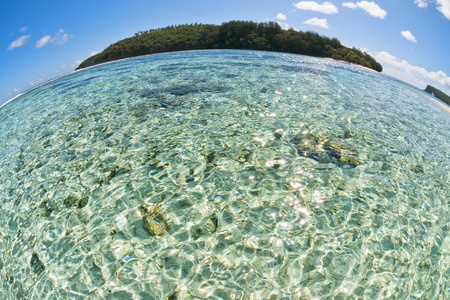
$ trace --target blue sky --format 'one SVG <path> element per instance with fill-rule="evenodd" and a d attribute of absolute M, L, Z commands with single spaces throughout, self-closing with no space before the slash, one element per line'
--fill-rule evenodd
<path fill-rule="evenodd" d="M 50 1 L 0 0 L 0 105 L 16 95 L 53 78 L 73 71 L 81 61 L 117 41 L 130 36 L 139 31 L 171 25 L 189 23 L 220 24 L 229 20 L 278 21 L 282 27 L 305 31 L 311 30 L 332 38 L 336 36 L 345 46 L 359 48 L 373 55 L 384 67 L 384 73 L 398 78 L 423 89 L 428 83 L 450 94 L 450 0 L 388 0 L 358 1 L 240 0 L 217 1 L 213 0 L 168 1 L 154 0 L 107 0 Z"/>

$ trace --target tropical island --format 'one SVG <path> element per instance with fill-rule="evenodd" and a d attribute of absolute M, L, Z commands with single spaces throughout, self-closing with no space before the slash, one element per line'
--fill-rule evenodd
<path fill-rule="evenodd" d="M 132 37 L 121 40 L 109 46 L 101 52 L 86 59 L 78 66 L 76 70 L 120 59 L 164 52 L 209 49 L 234 49 L 257 50 L 283 52 L 313 56 L 330 58 L 356 64 L 381 72 L 383 67 L 370 55 L 355 48 L 349 48 L 342 45 L 338 39 L 325 37 L 313 32 L 303 32 L 292 29 L 284 30 L 277 22 L 265 22 L 259 23 L 248 21 L 232 21 L 217 25 L 191 24 L 174 26 L 138 32 Z"/>
<path fill-rule="evenodd" d="M 434 96 L 448 105 L 450 105 L 450 96 L 449 96 L 443 92 L 433 86 L 427 85 L 427 87 L 423 90 L 426 92 Z"/>

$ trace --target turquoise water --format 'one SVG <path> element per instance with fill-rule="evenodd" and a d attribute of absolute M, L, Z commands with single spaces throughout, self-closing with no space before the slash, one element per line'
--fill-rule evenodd
<path fill-rule="evenodd" d="M 449 233 L 450 165 L 450 115 L 426 94 L 406 84 L 364 68 L 328 60 L 288 54 L 246 51 L 194 51 L 153 55 L 115 62 L 74 73 L 30 91 L 0 109 L 0 299 L 165 299 L 417 299 L 450 299 L 450 237 Z"/>

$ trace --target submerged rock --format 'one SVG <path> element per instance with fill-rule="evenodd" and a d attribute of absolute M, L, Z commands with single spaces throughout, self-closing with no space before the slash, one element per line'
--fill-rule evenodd
<path fill-rule="evenodd" d="M 217 157 L 217 156 L 216 152 L 212 152 L 208 154 L 204 154 L 206 162 L 211 164 L 215 163 L 215 161 Z"/>
<path fill-rule="evenodd" d="M 11 284 L 14 282 L 14 277 L 11 275 L 5 275 L 5 278 L 8 283 Z"/>
<path fill-rule="evenodd" d="M 418 165 L 412 165 L 414 166 L 410 167 L 411 171 L 415 173 L 424 173 L 424 170 L 422 166 L 417 164 Z"/>
<path fill-rule="evenodd" d="M 361 164 L 356 151 L 349 144 L 342 140 L 337 138 L 330 139 L 312 134 L 304 134 L 306 135 L 297 134 L 291 139 L 291 143 L 295 144 L 299 155 L 316 160 L 321 163 L 334 163 L 340 165 L 346 164 L 355 167 Z"/>
<path fill-rule="evenodd" d="M 174 300 L 178 299 L 178 297 L 179 291 L 176 291 L 172 293 L 165 299 L 170 300 Z"/>
<path fill-rule="evenodd" d="M 230 90 L 230 88 L 226 86 L 214 84 L 194 84 L 192 85 L 175 85 L 162 88 L 150 89 L 145 90 L 139 94 L 144 98 L 157 100 L 150 104 L 149 106 L 166 108 L 177 107 L 181 106 L 184 102 L 179 99 L 174 99 L 169 96 L 181 97 L 188 96 L 193 94 L 204 93 L 221 93 L 226 92 Z"/>
<path fill-rule="evenodd" d="M 143 219 L 143 227 L 150 235 L 155 236 L 160 236 L 164 235 L 168 231 L 169 231 L 171 227 L 167 220 L 165 216 L 161 211 L 160 207 L 158 206 L 147 208 L 142 205 L 138 207 L 144 215 L 142 219 Z"/>
<path fill-rule="evenodd" d="M 281 133 L 277 132 L 274 133 L 274 138 L 277 140 L 281 139 L 283 136 Z"/>
<path fill-rule="evenodd" d="M 243 148 L 239 156 L 236 159 L 238 162 L 243 163 L 249 160 L 250 157 L 252 153 L 252 151 L 248 149 Z"/>
<path fill-rule="evenodd" d="M 203 220 L 200 225 L 194 226 L 193 225 L 191 236 L 195 239 L 197 239 L 201 237 L 201 236 L 208 235 L 213 233 L 217 231 L 218 225 L 218 221 L 217 217 L 214 215 Z"/>
<path fill-rule="evenodd" d="M 350 128 L 346 128 L 344 131 L 344 137 L 346 138 L 350 138 L 355 136 L 356 135 Z"/>
<path fill-rule="evenodd" d="M 32 272 L 38 275 L 45 269 L 45 267 L 41 260 L 40 260 L 38 256 L 34 251 L 33 253 L 30 262 L 30 264 Z"/>
<path fill-rule="evenodd" d="M 88 203 L 89 202 L 89 198 L 87 197 L 80 198 L 75 195 L 71 194 L 64 200 L 64 205 L 67 207 L 72 207 L 81 208 L 85 207 Z"/>
<path fill-rule="evenodd" d="M 45 217 L 49 217 L 55 209 L 55 204 L 49 201 L 45 200 L 40 204 L 39 209 L 40 207 L 41 211 L 39 215 Z"/>

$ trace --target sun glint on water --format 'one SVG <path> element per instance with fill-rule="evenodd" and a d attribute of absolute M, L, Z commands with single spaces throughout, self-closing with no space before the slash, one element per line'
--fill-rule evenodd
<path fill-rule="evenodd" d="M 71 74 L 26 93 L 0 109 L 0 298 L 5 299 L 289 299 L 446 299 L 450 297 L 450 239 L 449 232 L 450 166 L 450 115 L 424 93 L 408 85 L 370 70 L 329 60 L 280 53 L 217 50 L 169 53 L 135 58 L 100 66 Z"/>

